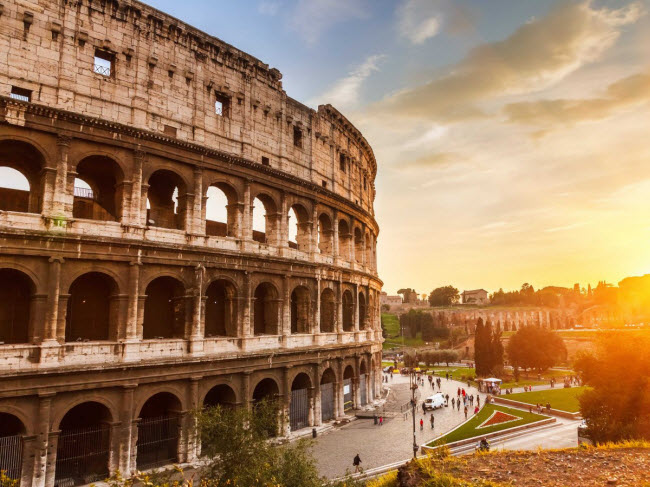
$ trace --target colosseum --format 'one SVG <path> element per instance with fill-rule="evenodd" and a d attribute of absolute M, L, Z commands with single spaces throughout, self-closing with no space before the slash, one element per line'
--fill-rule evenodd
<path fill-rule="evenodd" d="M 261 399 L 275 396 L 282 407 L 280 430 L 282 435 L 334 421 L 372 401 L 381 390 L 381 336 L 378 299 L 382 284 L 376 270 L 377 225 L 374 216 L 376 161 L 367 140 L 341 113 L 328 104 L 313 110 L 285 95 L 278 70 L 220 40 L 135 0 L 4 0 L 0 2 L 0 346 L 0 467 L 29 487 L 86 485 L 118 470 L 125 473 L 198 460 L 200 451 L 191 411 L 206 405 L 252 406 Z"/>

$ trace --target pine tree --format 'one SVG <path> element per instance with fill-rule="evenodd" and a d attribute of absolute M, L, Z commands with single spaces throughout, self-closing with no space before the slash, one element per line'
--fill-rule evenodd
<path fill-rule="evenodd" d="M 484 336 L 483 341 L 483 345 L 485 352 L 484 368 L 483 370 L 485 375 L 491 375 L 492 371 L 492 366 L 494 361 L 492 341 L 493 329 L 491 321 L 488 319 L 485 324 L 483 334 Z"/>
<path fill-rule="evenodd" d="M 484 327 L 482 318 L 479 317 L 476 325 L 474 337 L 475 337 L 474 346 L 474 356 L 476 373 L 479 377 L 484 375 L 485 352 L 484 339 Z"/>

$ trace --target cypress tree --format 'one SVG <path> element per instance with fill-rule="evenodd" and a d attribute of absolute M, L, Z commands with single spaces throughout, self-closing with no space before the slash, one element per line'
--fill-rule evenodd
<path fill-rule="evenodd" d="M 479 317 L 476 326 L 475 331 L 474 354 L 476 373 L 477 376 L 483 376 L 484 374 L 485 349 L 484 344 L 484 327 L 482 318 Z"/>

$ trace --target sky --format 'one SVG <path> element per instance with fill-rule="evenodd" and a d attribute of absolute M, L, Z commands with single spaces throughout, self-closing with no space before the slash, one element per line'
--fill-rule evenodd
<path fill-rule="evenodd" d="M 536 287 L 611 282 L 650 271 L 650 0 L 585 1 L 553 0 L 239 0 L 150 0 L 149 3 L 255 56 L 283 72 L 283 86 L 289 95 L 315 108 L 321 103 L 332 103 L 367 136 L 378 162 L 376 217 L 381 229 L 378 241 L 379 273 L 389 294 L 408 286 L 423 294 L 448 283 L 460 289 L 518 289 L 526 281 Z"/>
<path fill-rule="evenodd" d="M 451 284 L 460 289 L 517 289 L 526 281 L 536 287 L 618 281 L 627 276 L 650 272 L 650 0 L 391 0 L 147 0 L 150 4 L 249 53 L 283 72 L 283 88 L 292 97 L 314 108 L 323 103 L 332 103 L 362 131 L 373 148 L 378 162 L 376 217 L 380 227 L 378 243 L 379 274 L 390 294 L 405 286 L 426 294 L 436 287 Z"/>

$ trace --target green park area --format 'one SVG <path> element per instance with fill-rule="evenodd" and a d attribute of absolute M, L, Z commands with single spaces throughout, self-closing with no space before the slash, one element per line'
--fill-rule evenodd
<path fill-rule="evenodd" d="M 487 404 L 476 415 L 456 429 L 428 444 L 427 446 L 436 446 L 439 444 L 447 444 L 466 439 L 477 437 L 515 427 L 537 422 L 547 418 L 546 416 L 541 415 L 521 410 L 493 404 Z M 500 412 L 520 418 L 520 419 L 499 423 L 490 426 L 480 427 L 496 412 Z"/>
<path fill-rule="evenodd" d="M 533 405 L 540 404 L 544 406 L 549 402 L 553 409 L 569 412 L 577 412 L 580 410 L 579 397 L 586 388 L 584 387 L 574 387 L 570 388 L 559 388 L 503 395 L 504 398 L 514 400 Z"/>
<path fill-rule="evenodd" d="M 400 324 L 398 316 L 390 313 L 382 313 L 381 317 L 382 323 L 386 331 L 386 337 L 383 346 L 383 350 L 391 350 L 400 347 L 416 347 L 426 345 L 419 334 L 416 338 L 400 336 Z"/>

